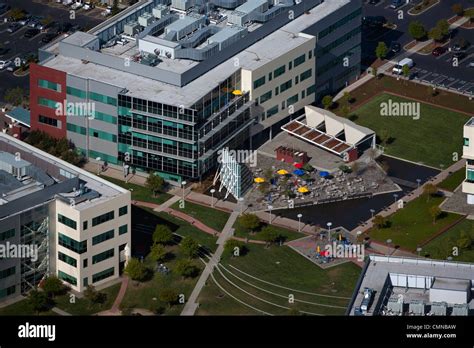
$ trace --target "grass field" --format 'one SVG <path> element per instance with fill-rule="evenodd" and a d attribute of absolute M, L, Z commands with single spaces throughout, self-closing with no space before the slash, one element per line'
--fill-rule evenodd
<path fill-rule="evenodd" d="M 248 245 L 249 250 L 246 255 L 232 258 L 227 255 L 223 256 L 221 264 L 213 273 L 214 280 L 210 278 L 200 294 L 198 315 L 263 315 L 268 314 L 275 315 L 304 314 L 335 315 L 343 315 L 348 304 L 361 270 L 358 266 L 352 263 L 347 263 L 324 270 L 314 264 L 288 247 L 273 246 L 267 249 L 259 245 Z M 289 301 L 291 295 L 295 298 L 294 304 Z M 224 290 L 217 285 L 218 283 Z"/>
<path fill-rule="evenodd" d="M 454 112 L 432 106 L 428 104 L 421 104 L 419 120 L 415 120 L 411 117 L 403 116 L 381 116 L 381 103 L 388 102 L 389 98 L 394 102 L 409 102 L 410 100 L 397 97 L 387 94 L 381 94 L 354 111 L 351 116 L 357 124 L 373 129 L 379 136 L 385 129 L 391 139 L 388 144 L 384 145 L 386 154 L 439 168 L 442 166 L 447 167 L 453 164 L 452 157 L 454 152 L 462 154 L 462 138 L 463 126 L 470 117 L 466 115 Z"/>
<path fill-rule="evenodd" d="M 19 315 L 32 316 L 37 315 L 33 310 L 32 309 L 27 299 L 25 299 L 0 309 L 0 316 L 21 316 Z M 38 315 L 42 316 L 55 316 L 59 315 L 49 309 L 48 311 L 40 312 Z"/>
<path fill-rule="evenodd" d="M 453 173 L 437 186 L 440 188 L 453 192 L 459 185 L 461 185 L 464 180 L 466 176 L 466 170 L 465 168 L 461 168 L 461 169 Z"/>
<path fill-rule="evenodd" d="M 75 297 L 75 303 L 71 303 L 69 294 L 57 297 L 55 300 L 57 307 L 73 315 L 91 315 L 111 308 L 120 289 L 121 284 L 119 283 L 99 291 L 100 292 L 105 294 L 106 298 L 104 303 L 91 305 L 87 299 Z"/>
<path fill-rule="evenodd" d="M 202 222 L 208 226 L 220 232 L 222 231 L 230 215 L 230 214 L 226 212 L 201 205 L 185 201 L 184 208 L 180 208 L 180 202 L 177 202 L 172 205 L 171 208 L 182 211 L 187 214 Z"/>
<path fill-rule="evenodd" d="M 152 195 L 151 191 L 146 187 L 131 183 L 126 183 L 122 180 L 117 179 L 103 175 L 101 175 L 102 178 L 115 184 L 131 191 L 131 199 L 134 200 L 141 201 L 158 204 L 161 204 L 168 200 L 172 195 L 165 193 L 161 193 L 154 197 Z"/>
<path fill-rule="evenodd" d="M 250 233 L 244 228 L 236 221 L 233 227 L 235 230 L 234 234 L 236 237 L 247 238 L 251 240 L 264 240 L 259 232 L 259 231 L 269 224 L 262 222 L 259 230 L 254 233 Z M 301 238 L 305 236 L 305 234 L 294 231 L 280 227 L 272 225 L 271 227 L 283 236 L 285 241 L 290 241 Z"/>
<path fill-rule="evenodd" d="M 179 294 L 183 294 L 186 300 L 191 293 L 197 281 L 199 276 L 184 279 L 173 271 L 177 261 L 184 258 L 180 251 L 179 245 L 167 246 L 168 251 L 175 256 L 170 260 L 164 263 L 172 271 L 166 275 L 156 272 L 151 280 L 141 283 L 131 281 L 128 288 L 120 308 L 126 311 L 132 308 L 141 308 L 164 315 L 179 315 L 184 305 L 185 304 L 175 304 L 170 307 L 168 304 L 164 303 L 159 300 L 159 296 L 161 289 L 170 288 L 174 290 Z M 204 267 L 203 263 L 198 259 L 194 259 L 193 264 L 198 267 L 201 272 Z M 156 263 L 146 258 L 145 261 L 150 267 L 154 267 Z"/>
<path fill-rule="evenodd" d="M 392 241 L 393 245 L 398 245 L 403 248 L 411 250 L 416 250 L 417 246 L 444 227 L 449 225 L 461 217 L 460 215 L 443 212 L 443 214 L 433 225 L 433 219 L 429 213 L 430 207 L 439 205 L 444 199 L 443 197 L 432 197 L 428 200 L 426 195 L 423 195 L 418 198 L 408 203 L 405 207 L 389 217 L 390 226 L 382 229 L 374 228 L 369 231 L 370 238 L 384 243 L 390 238 Z"/>
<path fill-rule="evenodd" d="M 422 255 L 429 255 L 430 258 L 441 259 L 445 260 L 448 256 L 452 256 L 454 261 L 459 261 L 474 262 L 474 245 L 472 245 L 470 250 L 459 250 L 459 256 L 453 256 L 451 243 L 457 244 L 456 243 L 462 231 L 467 232 L 474 241 L 474 221 L 466 219 L 429 243 L 423 247 Z"/>

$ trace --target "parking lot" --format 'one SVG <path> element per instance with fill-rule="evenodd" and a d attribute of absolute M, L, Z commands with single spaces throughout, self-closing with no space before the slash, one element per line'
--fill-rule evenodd
<path fill-rule="evenodd" d="M 95 26 L 101 22 L 104 18 L 100 15 L 101 9 L 96 9 L 88 11 L 81 10 L 77 11 L 75 19 L 70 18 L 69 8 L 61 4 L 51 3 L 45 4 L 31 0 L 1 0 L 14 8 L 19 8 L 27 11 L 29 15 L 44 17 L 51 17 L 56 23 L 69 23 L 73 26 L 78 26 L 84 29 L 89 29 Z M 7 31 L 10 23 L 4 22 L 8 15 L 7 13 L 0 16 L 0 47 L 6 48 L 7 52 L 0 57 L 0 60 L 9 60 L 13 61 L 17 57 L 23 57 L 32 54 L 37 54 L 38 49 L 46 44 L 41 40 L 47 34 L 45 30 L 30 38 L 25 37 L 25 32 L 29 29 L 26 25 L 12 33 Z M 0 71 L 0 103 L 4 102 L 3 101 L 5 90 L 19 86 L 26 91 L 29 89 L 29 76 L 17 77 L 10 71 L 4 69 Z"/>
<path fill-rule="evenodd" d="M 411 16 L 407 12 L 417 1 L 412 0 L 410 4 L 406 4 L 396 10 L 389 8 L 391 0 L 381 0 L 377 5 L 369 4 L 367 0 L 364 5 L 364 16 L 384 16 L 388 22 L 396 25 L 395 29 L 381 28 L 364 28 L 363 39 L 363 62 L 366 67 L 375 61 L 375 49 L 379 41 L 384 41 L 389 47 L 392 42 L 397 42 L 404 46 L 413 40 L 408 33 L 408 26 L 411 21 L 421 21 L 428 31 L 441 19 L 447 19 L 453 16 L 451 6 L 455 3 L 462 3 L 465 8 L 474 7 L 474 1 L 444 0 L 429 10 L 417 16 Z M 453 31 L 453 36 L 450 42 L 444 47 L 448 48 L 462 38 L 471 44 L 466 48 L 464 57 L 458 61 L 457 67 L 453 63 L 453 53 L 448 50 L 443 54 L 439 56 L 415 54 L 410 57 L 414 60 L 415 66 L 412 70 L 414 78 L 429 84 L 447 88 L 468 94 L 473 94 L 473 80 L 474 68 L 469 66 L 474 60 L 474 31 L 456 27 Z M 403 50 L 397 54 L 386 57 L 395 63 L 399 60 L 398 55 L 404 55 Z M 404 10 L 404 20 L 399 20 L 397 16 L 400 9 Z"/>

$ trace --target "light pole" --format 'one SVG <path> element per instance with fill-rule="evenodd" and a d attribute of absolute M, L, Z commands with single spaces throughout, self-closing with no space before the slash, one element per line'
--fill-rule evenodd
<path fill-rule="evenodd" d="M 214 207 L 214 197 L 215 189 L 211 189 L 210 191 L 211 195 L 211 207 Z"/>
<path fill-rule="evenodd" d="M 328 239 L 330 242 L 331 238 L 331 230 L 332 222 L 328 222 L 327 224 L 328 230 Z"/>
<path fill-rule="evenodd" d="M 273 206 L 269 205 L 268 207 L 269 213 L 269 223 L 271 226 L 272 218 L 272 212 Z"/>
<path fill-rule="evenodd" d="M 240 207 L 240 215 L 244 214 L 243 213 L 243 205 L 244 199 L 245 198 L 242 197 L 238 198 L 238 199 Z"/>
<path fill-rule="evenodd" d="M 101 171 L 101 167 L 100 160 L 101 162 L 101 157 L 97 157 L 96 160 L 98 163 L 98 174 L 99 176 Z"/>
<path fill-rule="evenodd" d="M 375 210 L 374 209 L 370 209 L 371 217 L 372 219 L 374 216 Z"/>
<path fill-rule="evenodd" d="M 387 243 L 388 248 L 390 248 L 390 243 L 391 245 L 392 241 L 391 239 L 387 239 L 386 243 Z M 390 253 L 386 253 L 390 256 L 392 254 Z"/>
<path fill-rule="evenodd" d="M 416 250 L 418 255 L 418 259 L 420 256 L 420 254 L 422 250 L 421 246 L 420 248 L 419 246 Z"/>
<path fill-rule="evenodd" d="M 301 213 L 297 215 L 298 219 L 298 232 L 301 232 L 301 221 L 302 215 Z"/>
<path fill-rule="evenodd" d="M 394 199 L 394 203 L 396 203 L 398 198 L 398 194 L 393 194 Z"/>
<path fill-rule="evenodd" d="M 416 181 L 419 189 L 421 183 L 421 179 L 416 179 Z"/>
<path fill-rule="evenodd" d="M 182 198 L 184 203 L 185 197 L 185 186 L 187 182 L 186 181 L 182 181 Z"/>

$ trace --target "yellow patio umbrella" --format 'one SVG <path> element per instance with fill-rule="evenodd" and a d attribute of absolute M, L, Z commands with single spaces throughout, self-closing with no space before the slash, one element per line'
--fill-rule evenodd
<path fill-rule="evenodd" d="M 287 175 L 290 173 L 286 170 L 282 169 L 277 172 L 279 175 Z"/>
<path fill-rule="evenodd" d="M 254 182 L 257 183 L 261 183 L 265 182 L 265 179 L 260 177 L 258 177 L 254 179 Z"/>
<path fill-rule="evenodd" d="M 234 95 L 238 96 L 242 95 L 242 91 L 240 90 L 235 90 L 231 93 Z"/>
<path fill-rule="evenodd" d="M 301 193 L 308 193 L 309 191 L 309 189 L 307 187 L 303 186 L 303 187 L 298 188 L 298 192 Z"/>

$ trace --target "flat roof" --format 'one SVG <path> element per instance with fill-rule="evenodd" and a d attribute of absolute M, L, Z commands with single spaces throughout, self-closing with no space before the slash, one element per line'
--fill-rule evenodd
<path fill-rule="evenodd" d="M 5 115 L 10 118 L 28 127 L 30 127 L 30 111 L 21 107 L 17 107 L 7 112 L 6 111 Z"/>
<path fill-rule="evenodd" d="M 460 291 L 465 291 L 470 288 L 471 284 L 472 283 L 468 280 L 464 279 L 446 278 L 442 277 L 436 277 L 432 286 L 433 289 L 451 290 Z"/>

